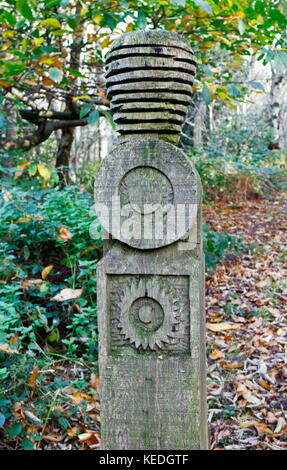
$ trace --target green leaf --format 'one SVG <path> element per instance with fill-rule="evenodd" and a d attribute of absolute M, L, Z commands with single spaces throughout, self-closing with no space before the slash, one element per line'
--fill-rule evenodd
<path fill-rule="evenodd" d="M 15 27 L 16 21 L 16 17 L 14 15 L 7 11 L 3 11 L 4 17 L 8 24 L 13 27 L 14 25 Z"/>
<path fill-rule="evenodd" d="M 60 417 L 58 421 L 61 427 L 65 430 L 67 430 L 69 426 L 69 422 L 66 418 Z"/>
<path fill-rule="evenodd" d="M 201 94 L 203 99 L 207 106 L 208 105 L 209 105 L 211 101 L 211 94 L 209 88 L 208 89 L 207 85 L 204 85 L 203 87 L 202 94 Z"/>
<path fill-rule="evenodd" d="M 261 90 L 261 91 L 265 92 L 264 86 L 261 83 L 253 81 L 248 81 L 247 83 L 255 89 Z"/>
<path fill-rule="evenodd" d="M 232 85 L 230 85 L 227 87 L 227 91 L 229 95 L 233 98 L 236 98 L 238 96 L 239 92 L 236 86 Z"/>
<path fill-rule="evenodd" d="M 32 450 L 34 449 L 34 445 L 33 441 L 29 439 L 26 437 L 25 437 L 22 442 L 22 446 L 24 450 Z"/>
<path fill-rule="evenodd" d="M 108 27 L 113 31 L 117 24 L 117 22 L 115 18 L 112 14 L 108 13 L 104 13 L 104 20 Z"/>
<path fill-rule="evenodd" d="M 99 117 L 99 113 L 96 109 L 92 111 L 89 116 L 88 123 L 91 127 L 94 127 L 98 121 Z"/>
<path fill-rule="evenodd" d="M 8 432 L 9 440 L 11 440 L 16 436 L 18 436 L 21 432 L 23 428 L 22 427 L 21 423 L 15 423 L 9 428 Z"/>
<path fill-rule="evenodd" d="M 30 251 L 27 245 L 25 245 L 24 250 L 24 256 L 25 260 L 28 260 L 30 255 Z"/>
<path fill-rule="evenodd" d="M 83 107 L 80 112 L 80 119 L 81 119 L 88 114 L 91 109 L 93 106 L 93 104 L 91 103 L 89 103 Z"/>
<path fill-rule="evenodd" d="M 34 19 L 32 12 L 32 11 L 26 0 L 17 0 L 16 3 L 16 7 L 17 9 L 21 14 L 24 18 L 30 21 L 33 21 Z"/>
<path fill-rule="evenodd" d="M 283 51 L 284 50 L 281 50 L 277 51 L 277 54 L 280 59 L 280 60 L 285 67 L 287 67 L 287 52 Z"/>
<path fill-rule="evenodd" d="M 211 6 L 206 1 L 200 0 L 193 0 L 195 4 L 201 8 L 201 9 L 210 14 L 213 15 L 213 12 Z"/>
<path fill-rule="evenodd" d="M 35 176 L 35 175 L 37 171 L 37 164 L 35 163 L 31 163 L 33 164 L 30 164 L 28 168 L 28 172 L 29 176 Z"/>
<path fill-rule="evenodd" d="M 110 123 L 113 129 L 115 129 L 115 124 L 112 116 L 108 111 L 104 110 L 102 110 L 102 112 L 106 117 Z"/>
<path fill-rule="evenodd" d="M 245 31 L 246 25 L 244 20 L 242 19 L 244 18 L 240 18 L 238 24 L 239 31 L 240 35 L 243 35 Z"/>
<path fill-rule="evenodd" d="M 138 29 L 143 30 L 145 30 L 147 23 L 146 18 L 144 14 L 141 10 L 138 10 L 138 16 L 137 23 Z"/>
<path fill-rule="evenodd" d="M 2 428 L 5 422 L 5 417 L 3 413 L 0 413 L 0 428 Z"/>
<path fill-rule="evenodd" d="M 63 78 L 63 71 L 60 69 L 55 67 L 50 69 L 49 70 L 49 74 L 51 78 L 51 79 L 57 83 L 61 83 L 61 82 Z"/>

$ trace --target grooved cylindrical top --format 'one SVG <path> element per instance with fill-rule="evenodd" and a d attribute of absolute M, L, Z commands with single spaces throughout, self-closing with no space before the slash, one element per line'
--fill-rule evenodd
<path fill-rule="evenodd" d="M 125 139 L 138 136 L 165 140 L 173 143 L 177 143 L 186 112 L 191 99 L 192 89 L 196 68 L 196 62 L 192 51 L 187 41 L 177 34 L 165 31 L 155 30 L 151 31 L 138 31 L 124 34 L 115 40 L 107 56 L 106 64 L 107 93 L 117 130 Z"/>

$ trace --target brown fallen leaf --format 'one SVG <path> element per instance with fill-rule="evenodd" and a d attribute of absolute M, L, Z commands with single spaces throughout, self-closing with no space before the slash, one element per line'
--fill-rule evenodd
<path fill-rule="evenodd" d="M 62 302 L 68 300 L 76 299 L 80 297 L 82 295 L 83 289 L 75 289 L 68 288 L 61 290 L 57 295 L 51 298 L 51 300 Z"/>
<path fill-rule="evenodd" d="M 19 351 L 15 349 L 11 349 L 8 344 L 0 344 L 0 351 L 6 353 L 13 354 L 17 354 L 18 352 Z"/>
<path fill-rule="evenodd" d="M 47 266 L 43 269 L 41 273 L 43 281 L 45 278 L 46 280 L 46 278 L 51 271 L 53 269 L 54 265 L 50 265 L 48 266 Z"/>
<path fill-rule="evenodd" d="M 60 226 L 58 230 L 60 234 L 57 238 L 65 242 L 69 241 L 73 236 L 73 234 L 66 228 L 62 226 Z"/>
<path fill-rule="evenodd" d="M 31 390 L 35 390 L 36 386 L 35 383 L 36 378 L 38 375 L 38 368 L 36 367 L 34 367 L 33 372 L 29 380 L 29 386 L 33 389 Z"/>
<path fill-rule="evenodd" d="M 206 323 L 206 328 L 210 330 L 210 331 L 217 332 L 229 330 L 236 330 L 241 328 L 241 325 L 237 324 L 233 324 L 225 322 L 221 322 L 223 323 Z"/>
<path fill-rule="evenodd" d="M 209 358 L 213 360 L 220 359 L 224 358 L 225 357 L 225 353 L 219 350 L 215 350 L 215 351 L 209 354 Z"/>

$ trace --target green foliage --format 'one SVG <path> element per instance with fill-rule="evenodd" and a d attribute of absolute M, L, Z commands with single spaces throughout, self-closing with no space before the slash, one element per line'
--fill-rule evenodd
<path fill-rule="evenodd" d="M 247 250 L 247 246 L 243 243 L 243 239 L 239 236 L 234 236 L 227 233 L 223 231 L 219 232 L 210 231 L 209 227 L 204 223 L 203 230 L 203 240 L 205 257 L 206 271 L 211 272 L 215 269 L 217 264 L 223 261 L 225 257 L 228 253 L 234 253 L 232 254 L 243 252 Z"/>
<path fill-rule="evenodd" d="M 268 197 L 272 191 L 283 190 L 286 186 L 287 155 L 283 152 L 278 151 L 272 152 L 267 148 L 272 138 L 268 124 L 254 116 L 237 117 L 236 123 L 232 118 L 226 118 L 221 121 L 217 120 L 217 130 L 209 133 L 208 140 L 201 149 L 193 149 L 190 156 L 200 174 L 203 186 L 205 200 L 226 199 L 232 198 L 233 201 L 243 200 L 251 196 L 259 196 Z"/>
<path fill-rule="evenodd" d="M 21 348 L 26 347 L 32 349 L 61 347 L 69 354 L 74 347 L 85 357 L 92 357 L 97 347 L 96 312 L 96 292 L 95 265 L 99 254 L 101 239 L 96 242 L 91 240 L 89 233 L 90 223 L 97 224 L 96 218 L 91 215 L 90 207 L 92 203 L 91 197 L 77 188 L 71 186 L 61 190 L 57 188 L 30 190 L 8 183 L 3 187 L 1 206 L 0 247 L 1 267 L 0 276 L 1 310 L 0 343 L 6 344 L 16 335 Z M 85 288 L 82 295 L 77 301 L 71 300 L 60 302 L 51 300 L 58 292 L 67 287 L 74 289 Z M 49 336 L 57 327 L 60 332 L 59 341 L 52 345 Z M 41 274 L 44 268 L 52 264 L 53 268 L 47 277 L 42 278 Z M 64 228 L 72 238 L 66 241 Z"/>

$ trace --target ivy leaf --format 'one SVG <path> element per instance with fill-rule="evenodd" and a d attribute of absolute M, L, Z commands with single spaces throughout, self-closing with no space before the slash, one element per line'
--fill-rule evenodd
<path fill-rule="evenodd" d="M 202 94 L 201 94 L 203 99 L 207 106 L 208 105 L 209 105 L 211 101 L 211 94 L 209 88 L 208 89 L 207 85 L 204 85 L 203 87 Z"/>
<path fill-rule="evenodd" d="M 99 113 L 96 109 L 92 111 L 89 116 L 88 123 L 91 127 L 94 127 L 98 121 L 99 117 Z"/>
<path fill-rule="evenodd" d="M 80 119 L 81 119 L 88 114 L 91 109 L 93 106 L 93 104 L 91 103 L 89 103 L 83 107 L 80 112 Z"/>
<path fill-rule="evenodd" d="M 261 83 L 253 81 L 246 82 L 249 84 L 249 85 L 255 89 L 260 90 L 264 92 L 265 92 L 264 86 Z"/>
<path fill-rule="evenodd" d="M 193 0 L 196 5 L 198 6 L 207 13 L 213 15 L 213 12 L 211 7 L 206 1 L 200 0 Z"/>
<path fill-rule="evenodd" d="M 18 436 L 21 432 L 23 428 L 22 427 L 21 423 L 15 423 L 9 428 L 8 432 L 9 440 L 11 440 L 16 436 Z"/>
<path fill-rule="evenodd" d="M 34 445 L 33 441 L 29 439 L 26 437 L 25 437 L 22 442 L 22 446 L 24 450 L 32 450 L 34 449 Z"/>
<path fill-rule="evenodd" d="M 61 83 L 61 82 L 63 78 L 63 72 L 62 70 L 55 67 L 50 69 L 49 70 L 49 74 L 52 80 L 57 83 Z"/>

